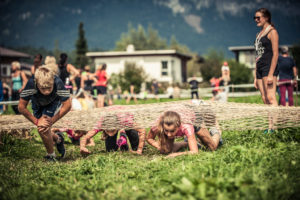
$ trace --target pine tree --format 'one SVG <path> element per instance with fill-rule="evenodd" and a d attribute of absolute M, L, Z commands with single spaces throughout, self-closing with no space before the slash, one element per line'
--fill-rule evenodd
<path fill-rule="evenodd" d="M 85 33 L 83 27 L 83 22 L 80 22 L 79 27 L 79 37 L 77 41 L 76 42 L 76 66 L 81 68 L 81 69 L 85 68 L 83 67 L 88 64 L 88 56 L 87 58 L 86 53 L 88 50 L 87 42 L 85 38 Z"/>

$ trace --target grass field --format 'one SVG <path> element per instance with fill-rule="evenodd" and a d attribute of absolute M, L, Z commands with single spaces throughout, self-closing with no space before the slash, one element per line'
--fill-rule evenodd
<path fill-rule="evenodd" d="M 196 155 L 190 155 L 167 159 L 147 144 L 142 156 L 119 152 L 111 153 L 106 153 L 103 141 L 99 140 L 100 135 L 95 136 L 96 146 L 92 148 L 93 154 L 87 157 L 82 157 L 79 152 L 79 147 L 66 142 L 67 154 L 65 159 L 56 163 L 45 162 L 42 158 L 46 153 L 38 135 L 34 131 L 32 140 L 18 139 L 8 136 L 2 136 L 3 145 L 0 145 L 0 199 L 192 199 L 300 199 L 300 128 L 290 128 L 288 129 L 278 130 L 273 134 L 264 134 L 260 131 L 223 131 L 224 145 L 215 152 L 201 151 Z M 262 103 L 259 97 L 229 99 L 230 101 L 258 103 Z"/>

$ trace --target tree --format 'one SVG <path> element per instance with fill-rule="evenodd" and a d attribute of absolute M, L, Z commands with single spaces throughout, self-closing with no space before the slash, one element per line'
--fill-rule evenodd
<path fill-rule="evenodd" d="M 192 53 L 188 47 L 179 43 L 176 39 L 176 38 L 173 34 L 171 37 L 170 43 L 170 47 L 171 49 L 175 49 L 177 51 L 181 53 L 189 54 L 193 54 Z"/>
<path fill-rule="evenodd" d="M 207 56 L 205 56 L 205 59 L 203 64 L 201 64 L 200 71 L 202 75 L 204 81 L 208 81 L 213 77 L 220 77 L 221 75 L 221 71 L 222 61 L 224 60 L 224 56 L 223 52 L 214 50 L 210 50 Z"/>
<path fill-rule="evenodd" d="M 121 38 L 117 41 L 115 46 L 115 50 L 122 51 L 126 50 L 126 49 L 129 44 L 133 44 L 136 50 L 152 50 L 165 49 L 167 48 L 167 44 L 165 40 L 159 37 L 158 32 L 151 27 L 151 25 L 149 25 L 148 30 L 146 33 L 142 25 L 138 25 L 138 27 L 136 30 L 130 23 L 128 26 L 128 31 L 127 33 L 123 33 L 121 34 Z"/>
<path fill-rule="evenodd" d="M 87 58 L 86 53 L 88 50 L 87 42 L 85 38 L 85 33 L 83 28 L 83 24 L 84 23 L 80 22 L 78 32 L 79 36 L 77 41 L 76 42 L 76 66 L 80 67 L 81 69 L 85 68 L 83 67 L 88 64 L 88 56 Z"/>
<path fill-rule="evenodd" d="M 230 71 L 231 83 L 234 84 L 240 84 L 251 83 L 253 80 L 252 70 L 245 65 L 238 62 L 234 60 L 230 60 L 228 63 L 229 67 L 230 67 Z"/>
<path fill-rule="evenodd" d="M 119 81 L 120 86 L 122 90 L 123 91 L 127 90 L 129 91 L 130 86 L 132 83 L 135 87 L 135 92 L 138 93 L 140 92 L 141 85 L 145 80 L 147 77 L 146 73 L 145 72 L 142 67 L 138 67 L 135 63 L 130 62 L 126 62 L 125 64 L 125 68 L 123 72 L 119 73 L 119 78 L 114 78 Z"/>

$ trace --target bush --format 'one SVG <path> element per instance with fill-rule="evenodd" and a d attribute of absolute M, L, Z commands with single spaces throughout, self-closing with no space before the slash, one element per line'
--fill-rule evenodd
<path fill-rule="evenodd" d="M 231 82 L 233 84 L 240 84 L 249 83 L 254 80 L 253 79 L 252 70 L 250 69 L 245 65 L 235 61 L 236 60 L 230 60 L 228 63 L 230 68 L 230 72 Z"/>
<path fill-rule="evenodd" d="M 136 65 L 136 63 L 130 62 L 126 62 L 125 65 L 125 70 L 122 72 L 118 74 L 118 79 L 115 80 L 119 80 L 120 88 L 121 86 L 122 91 L 128 90 L 129 92 L 130 86 L 132 83 L 135 87 L 135 93 L 139 93 L 140 91 L 141 85 L 145 80 L 147 77 L 147 76 L 143 68 Z"/>

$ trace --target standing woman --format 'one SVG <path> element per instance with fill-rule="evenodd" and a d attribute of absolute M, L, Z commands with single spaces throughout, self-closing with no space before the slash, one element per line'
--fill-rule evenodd
<path fill-rule="evenodd" d="M 277 32 L 274 26 L 271 22 L 271 13 L 265 8 L 261 8 L 256 11 L 254 18 L 255 22 L 256 22 L 258 27 L 261 27 L 261 31 L 257 35 L 255 42 L 256 58 L 256 76 L 254 80 L 254 85 L 256 89 L 258 88 L 261 94 L 262 99 L 265 104 L 270 104 L 276 106 L 278 105 L 276 99 L 276 84 L 278 73 L 277 61 L 278 59 L 278 43 L 279 37 Z"/>
<path fill-rule="evenodd" d="M 97 94 L 97 107 L 104 107 L 104 102 L 105 96 L 107 92 L 107 82 L 109 78 L 107 75 L 106 70 L 106 64 L 103 64 L 101 68 L 100 69 L 100 65 L 97 69 L 96 73 L 97 83 L 96 81 Z"/>
<path fill-rule="evenodd" d="M 80 88 L 81 88 L 85 91 L 86 91 L 91 95 L 93 95 L 93 86 L 94 82 L 97 82 L 97 79 L 92 75 L 94 74 L 90 73 L 90 66 L 87 65 L 84 67 L 85 73 L 82 73 L 81 77 L 81 81 Z"/>
<path fill-rule="evenodd" d="M 34 57 L 34 63 L 32 67 L 31 65 L 31 72 L 33 76 L 38 67 L 42 65 L 42 61 L 43 57 L 41 54 L 36 54 Z"/>
<path fill-rule="evenodd" d="M 22 71 L 21 70 L 21 66 L 19 62 L 15 61 L 11 63 L 12 67 L 12 101 L 16 101 L 20 99 L 20 94 L 24 88 L 27 82 L 27 78 L 24 72 Z M 13 108 L 13 109 L 16 114 L 20 114 L 19 110 L 17 105 L 11 107 Z"/>
<path fill-rule="evenodd" d="M 71 73 L 73 76 L 73 77 L 77 76 L 79 73 L 77 69 L 72 65 L 67 63 L 67 61 L 68 57 L 66 53 L 62 53 L 60 56 L 60 60 L 58 65 L 59 73 L 59 77 L 63 82 L 65 85 L 66 89 L 68 89 L 72 95 L 72 81 L 73 81 L 70 77 Z"/>

